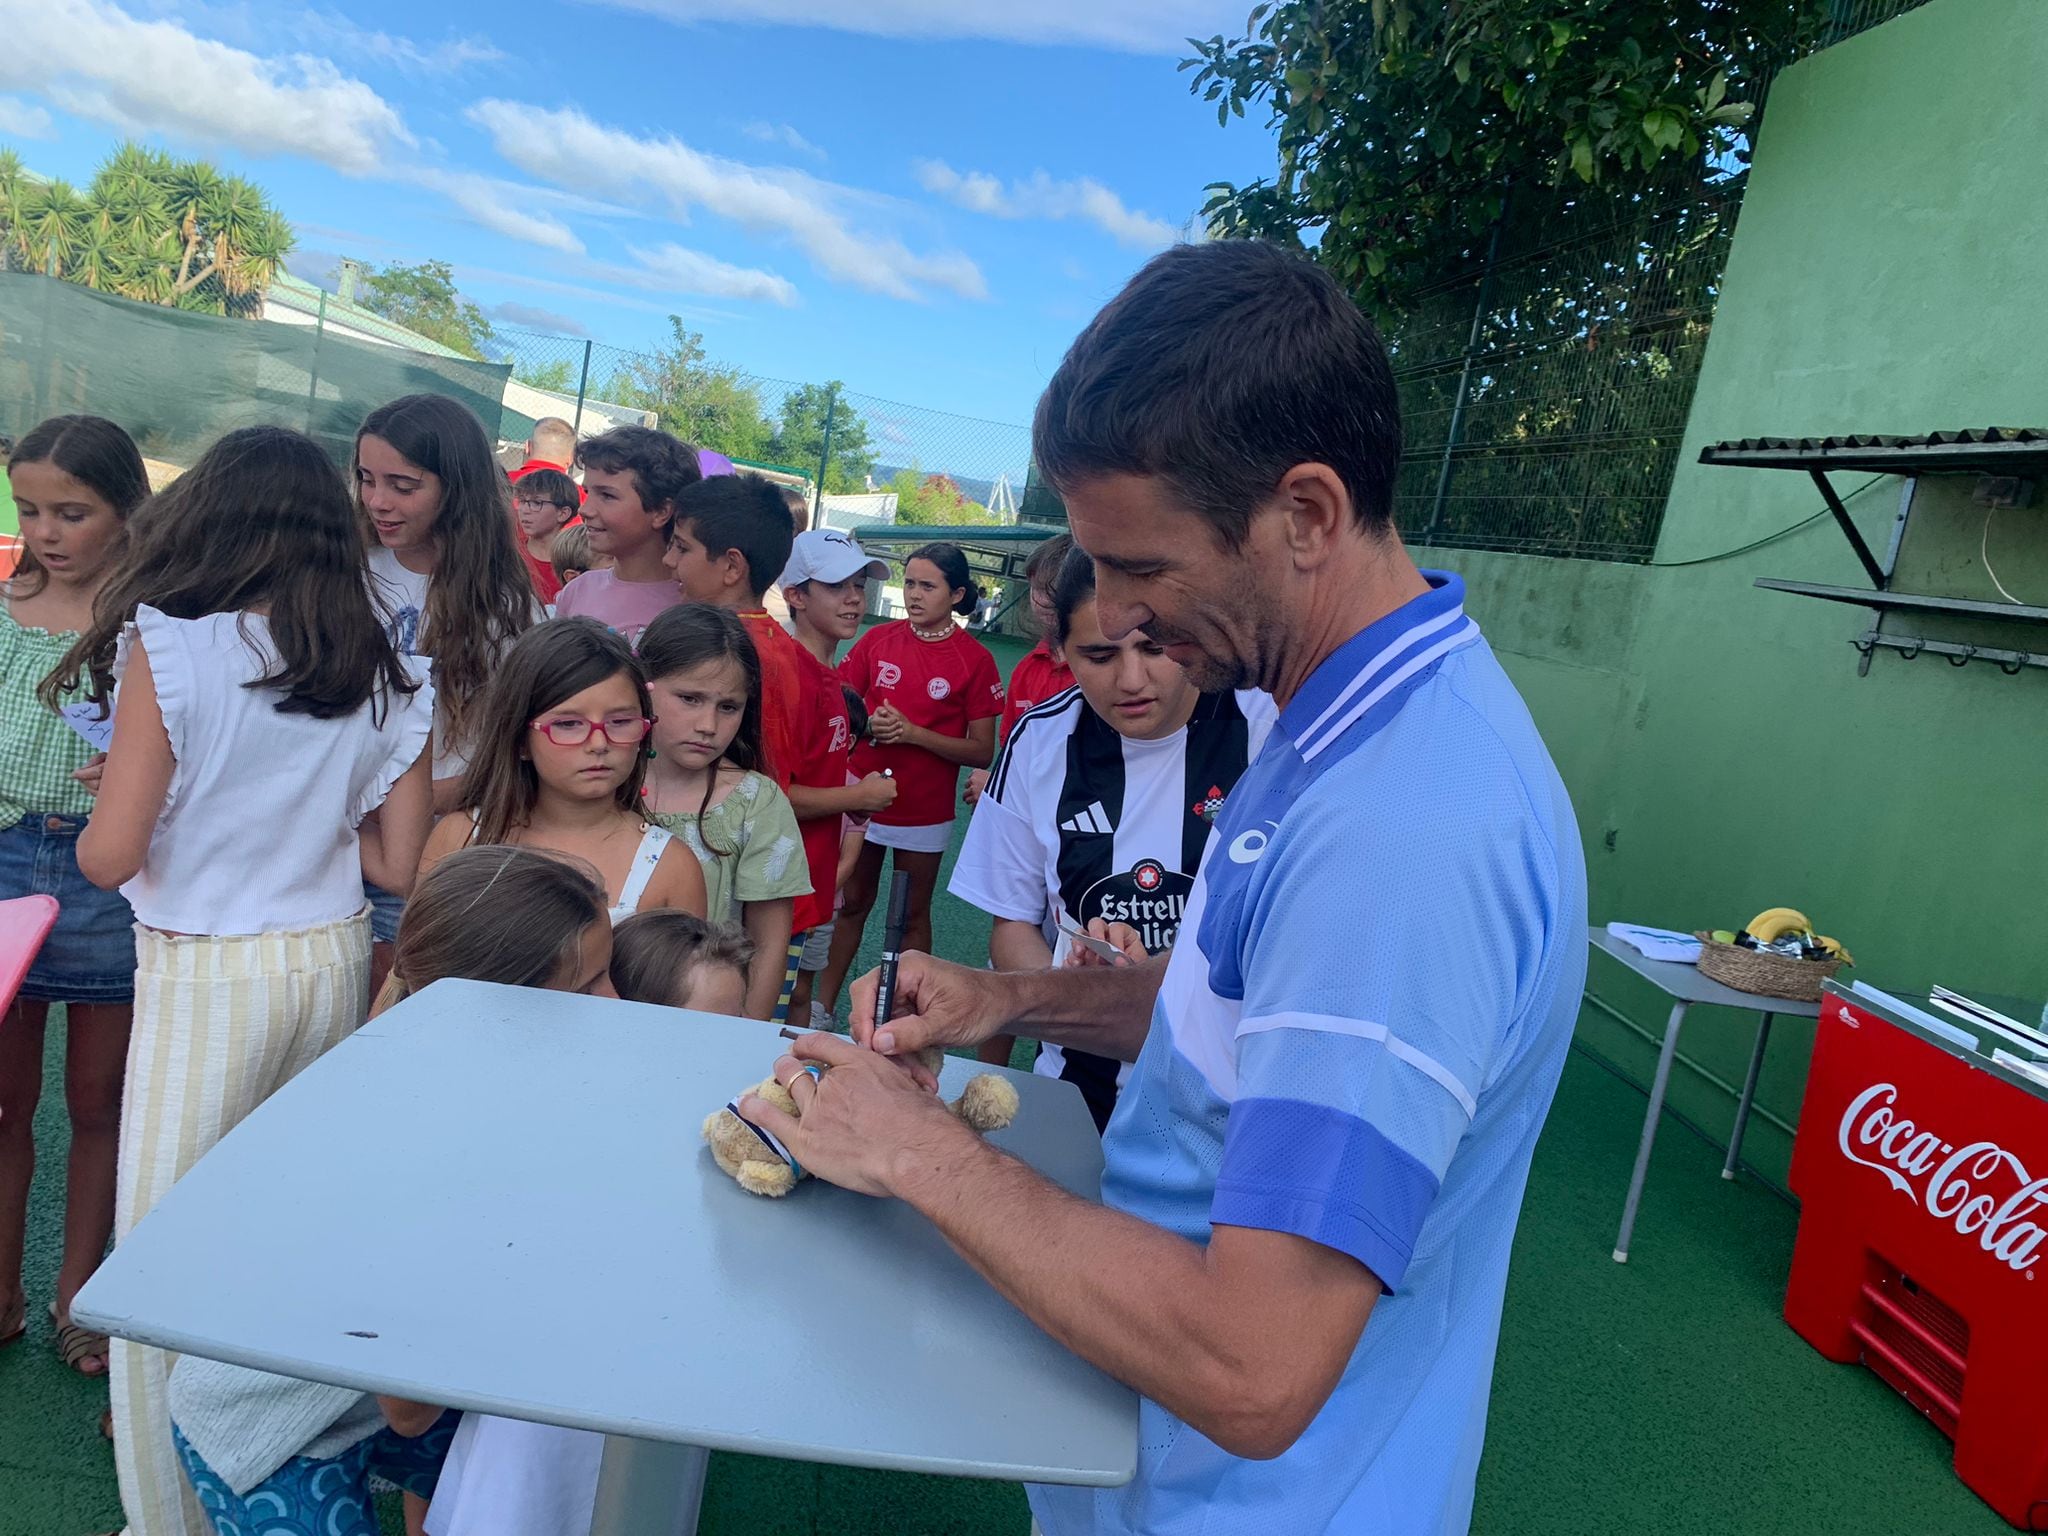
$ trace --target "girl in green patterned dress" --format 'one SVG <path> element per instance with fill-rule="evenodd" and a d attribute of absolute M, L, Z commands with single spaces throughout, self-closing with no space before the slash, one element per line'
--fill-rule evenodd
<path fill-rule="evenodd" d="M 0 1019 L 0 1344 L 21 1338 L 29 1315 L 22 1277 L 26 1206 L 34 1166 L 33 1117 L 43 1084 L 45 1030 L 51 1003 L 66 1004 L 66 1096 L 71 1125 L 63 1254 L 50 1310 L 58 1348 L 68 1365 L 88 1376 L 105 1373 L 107 1340 L 70 1321 L 70 1301 L 103 1256 L 113 1225 L 119 1116 L 136 966 L 132 911 L 120 893 L 100 891 L 80 874 L 75 849 L 93 803 L 85 782 L 97 772 L 95 749 L 38 695 L 38 686 L 90 623 L 94 600 L 126 542 L 128 516 L 150 491 L 141 454 L 124 429 L 102 418 L 76 415 L 47 419 L 20 440 L 6 466 L 21 528 L 21 557 L 11 580 L 0 584 L 0 900 L 47 893 L 60 902 L 60 916 L 11 1008 Z"/>
<path fill-rule="evenodd" d="M 655 719 L 642 804 L 648 817 L 688 843 L 704 870 L 710 923 L 738 922 L 754 945 L 746 996 L 746 1014 L 763 1020 L 782 1016 L 794 978 L 788 959 L 794 898 L 812 888 L 791 802 L 773 779 L 761 772 L 761 687 L 758 655 L 743 623 L 733 613 L 701 602 L 672 607 L 651 622 L 640 637 L 639 659 L 648 678 Z"/>

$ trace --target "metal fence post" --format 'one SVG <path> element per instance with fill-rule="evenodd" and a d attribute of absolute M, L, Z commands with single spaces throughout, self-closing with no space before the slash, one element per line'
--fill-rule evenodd
<path fill-rule="evenodd" d="M 825 493 L 826 479 L 836 412 L 837 387 L 828 387 L 828 400 L 821 451 L 819 461 L 814 519 L 822 526 L 822 500 Z"/>
<path fill-rule="evenodd" d="M 322 288 L 316 315 L 316 333 L 309 369 L 310 376 L 307 400 L 305 428 L 308 434 L 317 436 L 314 415 L 317 403 L 320 351 L 324 333 L 324 322 L 328 296 L 326 290 Z"/>
<path fill-rule="evenodd" d="M 1473 370 L 1496 275 L 1502 228 L 1506 219 L 1509 193 L 1504 191 L 1502 205 L 1492 224 L 1485 261 L 1439 467 L 1439 474 L 1423 545 L 1427 547 L 1433 544 L 1439 530 L 1453 467 L 1453 453 L 1458 443 Z"/>
<path fill-rule="evenodd" d="M 580 436 L 581 419 L 586 398 L 593 347 L 592 339 L 586 338 L 583 353 L 582 365 L 578 385 L 574 418 L 571 428 Z"/>

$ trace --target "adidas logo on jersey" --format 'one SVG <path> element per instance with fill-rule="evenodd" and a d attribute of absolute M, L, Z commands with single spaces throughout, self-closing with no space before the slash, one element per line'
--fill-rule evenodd
<path fill-rule="evenodd" d="M 1061 823 L 1061 830 L 1066 832 L 1112 834 L 1115 829 L 1104 807 L 1098 800 L 1078 814 Z"/>

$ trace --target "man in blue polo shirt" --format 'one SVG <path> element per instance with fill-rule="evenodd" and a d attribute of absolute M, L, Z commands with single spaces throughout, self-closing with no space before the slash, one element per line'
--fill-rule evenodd
<path fill-rule="evenodd" d="M 1207 688 L 1265 687 L 1281 705 L 1280 723 L 1221 811 L 1171 958 L 1162 966 L 996 975 L 905 956 L 894 1018 L 875 1027 L 871 981 L 855 989 L 854 1040 L 807 1036 L 776 1069 L 804 1111 L 800 1124 L 753 1099 L 744 1108 L 822 1178 L 917 1206 L 969 1261 L 1049 1333 L 1143 1395 L 1138 1476 L 1122 1490 L 1030 1489 L 1033 1511 L 1048 1536 L 1459 1533 L 1468 1527 L 1510 1248 L 1532 1152 L 1562 1067 L 1584 974 L 1585 891 L 1579 838 L 1568 798 L 1524 706 L 1469 617 L 1457 576 L 1417 571 L 1390 524 L 1400 434 L 1392 380 L 1374 331 L 1326 273 L 1267 246 L 1225 241 L 1170 251 L 1148 265 L 1075 343 L 1039 405 L 1034 458 L 1066 500 L 1076 542 L 1097 561 L 1098 621 L 1111 637 L 1142 628 Z M 967 1044 L 1013 1030 L 1138 1063 L 1106 1132 L 1102 1207 L 1074 1199 L 965 1131 L 893 1057 L 928 1044 Z"/>

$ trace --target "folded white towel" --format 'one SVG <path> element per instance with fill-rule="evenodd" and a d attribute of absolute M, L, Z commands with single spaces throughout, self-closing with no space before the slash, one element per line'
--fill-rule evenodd
<path fill-rule="evenodd" d="M 1685 964 L 1697 964 L 1700 957 L 1701 942 L 1689 934 L 1638 925 L 1614 922 L 1607 925 L 1607 933 L 1635 948 L 1650 959 Z"/>

